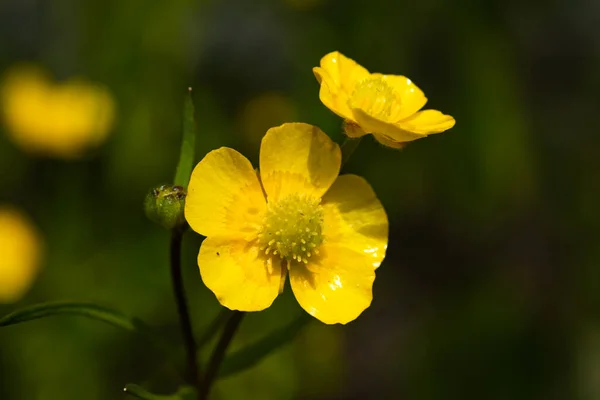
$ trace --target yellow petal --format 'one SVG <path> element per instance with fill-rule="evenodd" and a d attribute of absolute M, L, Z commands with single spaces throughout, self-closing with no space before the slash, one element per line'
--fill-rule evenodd
<path fill-rule="evenodd" d="M 388 221 L 385 211 L 369 184 L 362 178 L 355 175 L 344 175 L 339 177 L 323 199 L 325 215 L 324 227 L 325 243 L 319 248 L 319 255 L 311 260 L 308 265 L 293 264 L 290 270 L 290 278 L 293 291 L 300 305 L 309 313 L 325 323 L 346 323 L 352 321 L 370 305 L 372 298 L 372 285 L 375 278 L 375 271 L 380 265 L 385 255 L 388 237 Z"/>
<path fill-rule="evenodd" d="M 406 146 L 406 142 L 397 142 L 383 135 L 379 134 L 373 134 L 373 136 L 377 141 L 385 146 L 392 148 L 398 149 L 402 149 Z"/>
<path fill-rule="evenodd" d="M 320 61 L 320 67 L 327 72 L 332 81 L 350 96 L 357 82 L 369 77 L 369 71 L 350 58 L 348 58 L 336 50 L 324 56 Z"/>
<path fill-rule="evenodd" d="M 371 77 L 381 79 L 391 86 L 398 97 L 400 103 L 399 108 L 399 112 L 395 114 L 397 121 L 404 119 L 412 115 L 421 109 L 426 104 L 427 100 L 424 94 L 409 78 L 398 75 L 386 75 L 375 73 Z"/>
<path fill-rule="evenodd" d="M 325 106 L 342 118 L 352 118 L 352 113 L 347 104 L 349 98 L 347 93 L 339 88 L 326 71 L 319 67 L 316 67 L 312 69 L 315 76 L 320 84 L 319 98 Z"/>
<path fill-rule="evenodd" d="M 272 259 L 265 257 L 263 252 L 255 245 L 241 240 L 233 241 L 227 238 L 208 237 L 202 243 L 198 257 L 198 264 L 203 282 L 215 295 L 222 305 L 232 310 L 249 311 L 259 311 L 269 307 L 279 293 L 283 270 L 279 258 Z"/>
<path fill-rule="evenodd" d="M 250 162 L 238 152 L 229 148 L 223 147 L 207 154 L 201 162 L 194 168 L 189 185 L 185 208 L 185 217 L 193 230 L 205 236 L 226 236 L 244 238 L 251 241 L 260 227 L 262 215 L 265 210 L 266 202 L 257 175 Z"/>
<path fill-rule="evenodd" d="M 393 141 L 401 143 L 415 140 L 426 136 L 426 134 L 422 134 L 416 133 L 402 129 L 398 124 L 382 121 L 358 108 L 356 108 L 352 110 L 353 112 L 354 118 L 363 130 L 368 133 L 377 134 L 384 136 Z"/>
<path fill-rule="evenodd" d="M 445 131 L 451 128 L 455 125 L 455 121 L 453 117 L 444 114 L 436 110 L 424 110 L 406 119 L 399 122 L 399 127 L 404 130 L 420 134 L 424 134 L 426 135 Z"/>
<path fill-rule="evenodd" d="M 316 318 L 327 324 L 333 324 L 338 323 L 345 324 L 357 318 L 370 304 L 372 300 L 372 287 L 375 276 L 375 270 L 370 265 L 369 260 L 362 254 L 344 247 L 331 246 L 325 243 L 320 249 L 320 256 L 311 260 L 308 265 L 294 263 L 289 270 L 291 286 L 297 300 L 303 309 Z"/>
<path fill-rule="evenodd" d="M 269 200 L 275 200 L 292 193 L 301 193 L 320 197 L 327 191 L 338 175 L 341 163 L 341 152 L 339 146 L 317 127 L 302 123 L 287 123 L 269 130 L 262 140 L 260 155 L 260 171 L 262 183 Z"/>
<path fill-rule="evenodd" d="M 339 176 L 322 200 L 322 205 L 324 209 L 324 225 L 323 234 L 327 243 L 353 250 L 363 255 L 366 263 L 374 269 L 378 268 L 385 256 L 388 240 L 388 220 L 384 208 L 371 187 L 364 178 L 351 174 Z"/>

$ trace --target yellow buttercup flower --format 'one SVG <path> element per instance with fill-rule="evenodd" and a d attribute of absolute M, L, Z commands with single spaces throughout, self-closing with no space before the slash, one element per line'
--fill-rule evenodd
<path fill-rule="evenodd" d="M 320 100 L 331 110 L 346 121 L 345 130 L 348 137 L 358 137 L 371 133 L 381 143 L 389 147 L 400 148 L 407 142 L 450 129 L 455 123 L 454 118 L 435 110 L 418 111 L 426 104 L 427 99 L 421 90 L 409 79 L 403 76 L 372 73 L 351 59 L 336 51 L 328 54 L 321 59 L 320 66 L 312 69 L 320 85 Z"/>
<path fill-rule="evenodd" d="M 40 265 L 41 241 L 36 229 L 26 216 L 12 207 L 0 206 L 0 303 L 7 303 L 19 300 L 29 288 L 37 273 Z"/>
<path fill-rule="evenodd" d="M 82 156 L 86 150 L 99 144 L 106 138 L 113 124 L 115 109 L 113 100 L 107 89 L 83 80 L 73 79 L 63 83 L 55 83 L 49 80 L 45 73 L 37 68 L 29 66 L 19 66 L 9 71 L 4 78 L 0 95 L 4 120 L 7 127 L 7 132 L 12 140 L 24 150 L 62 158 L 72 158 Z"/>
<path fill-rule="evenodd" d="M 386 213 L 369 184 L 363 178 L 351 174 L 338 176 L 341 164 L 341 152 L 339 146 L 317 127 L 300 123 L 288 123 L 269 130 L 262 140 L 260 154 L 260 174 L 245 157 L 233 149 L 223 147 L 207 154 L 192 172 L 186 201 L 185 216 L 192 229 L 207 237 L 201 245 L 198 262 L 202 279 L 223 306 L 240 311 L 258 311 L 269 307 L 282 290 L 288 271 L 293 292 L 300 305 L 310 314 L 325 323 L 346 323 L 355 319 L 371 304 L 374 276 L 385 255 L 388 236 L 388 223 Z"/>

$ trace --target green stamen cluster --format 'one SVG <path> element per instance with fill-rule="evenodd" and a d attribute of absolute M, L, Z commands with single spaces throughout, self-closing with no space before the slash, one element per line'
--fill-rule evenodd
<path fill-rule="evenodd" d="M 318 248 L 323 241 L 322 227 L 323 223 L 323 210 L 319 200 L 308 196 L 292 194 L 274 203 L 269 203 L 265 217 L 262 232 L 257 236 L 260 244 L 266 255 L 272 254 L 277 255 L 288 261 L 295 260 L 300 262 L 307 263 L 309 258 L 314 254 L 318 254 Z"/>

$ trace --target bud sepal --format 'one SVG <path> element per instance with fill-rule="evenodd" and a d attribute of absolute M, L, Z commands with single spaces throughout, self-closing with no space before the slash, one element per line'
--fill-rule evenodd
<path fill-rule="evenodd" d="M 172 185 L 162 185 L 151 190 L 144 200 L 144 210 L 147 217 L 152 221 L 170 230 L 177 228 L 182 228 L 186 223 L 184 214 L 185 200 L 187 194 L 186 190 L 182 186 Z"/>

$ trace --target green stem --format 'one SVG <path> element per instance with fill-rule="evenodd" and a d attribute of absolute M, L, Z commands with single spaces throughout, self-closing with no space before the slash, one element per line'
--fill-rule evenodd
<path fill-rule="evenodd" d="M 344 142 L 341 147 L 342 155 L 342 161 L 341 166 L 343 167 L 348 161 L 360 143 L 362 139 L 362 137 L 351 139 L 353 138 L 346 138 Z"/>
<path fill-rule="evenodd" d="M 200 392 L 200 400 L 207 400 L 212 384 L 216 377 L 220 366 L 223 360 L 228 347 L 236 333 L 239 326 L 243 318 L 246 313 L 238 311 L 234 311 L 231 315 L 225 326 L 224 326 L 222 334 L 210 358 L 204 380 L 203 391 Z"/>
<path fill-rule="evenodd" d="M 181 268 L 181 248 L 184 229 L 177 228 L 172 231 L 170 253 L 171 274 L 172 282 L 179 318 L 182 336 L 185 348 L 187 360 L 186 378 L 188 383 L 192 385 L 197 389 L 199 394 L 202 389 L 200 373 L 197 358 L 197 348 L 194 337 L 184 289 Z"/>
<path fill-rule="evenodd" d="M 198 351 L 201 351 L 204 346 L 213 338 L 231 314 L 230 310 L 224 307 L 222 307 L 217 315 L 211 322 L 198 341 L 197 346 Z"/>

